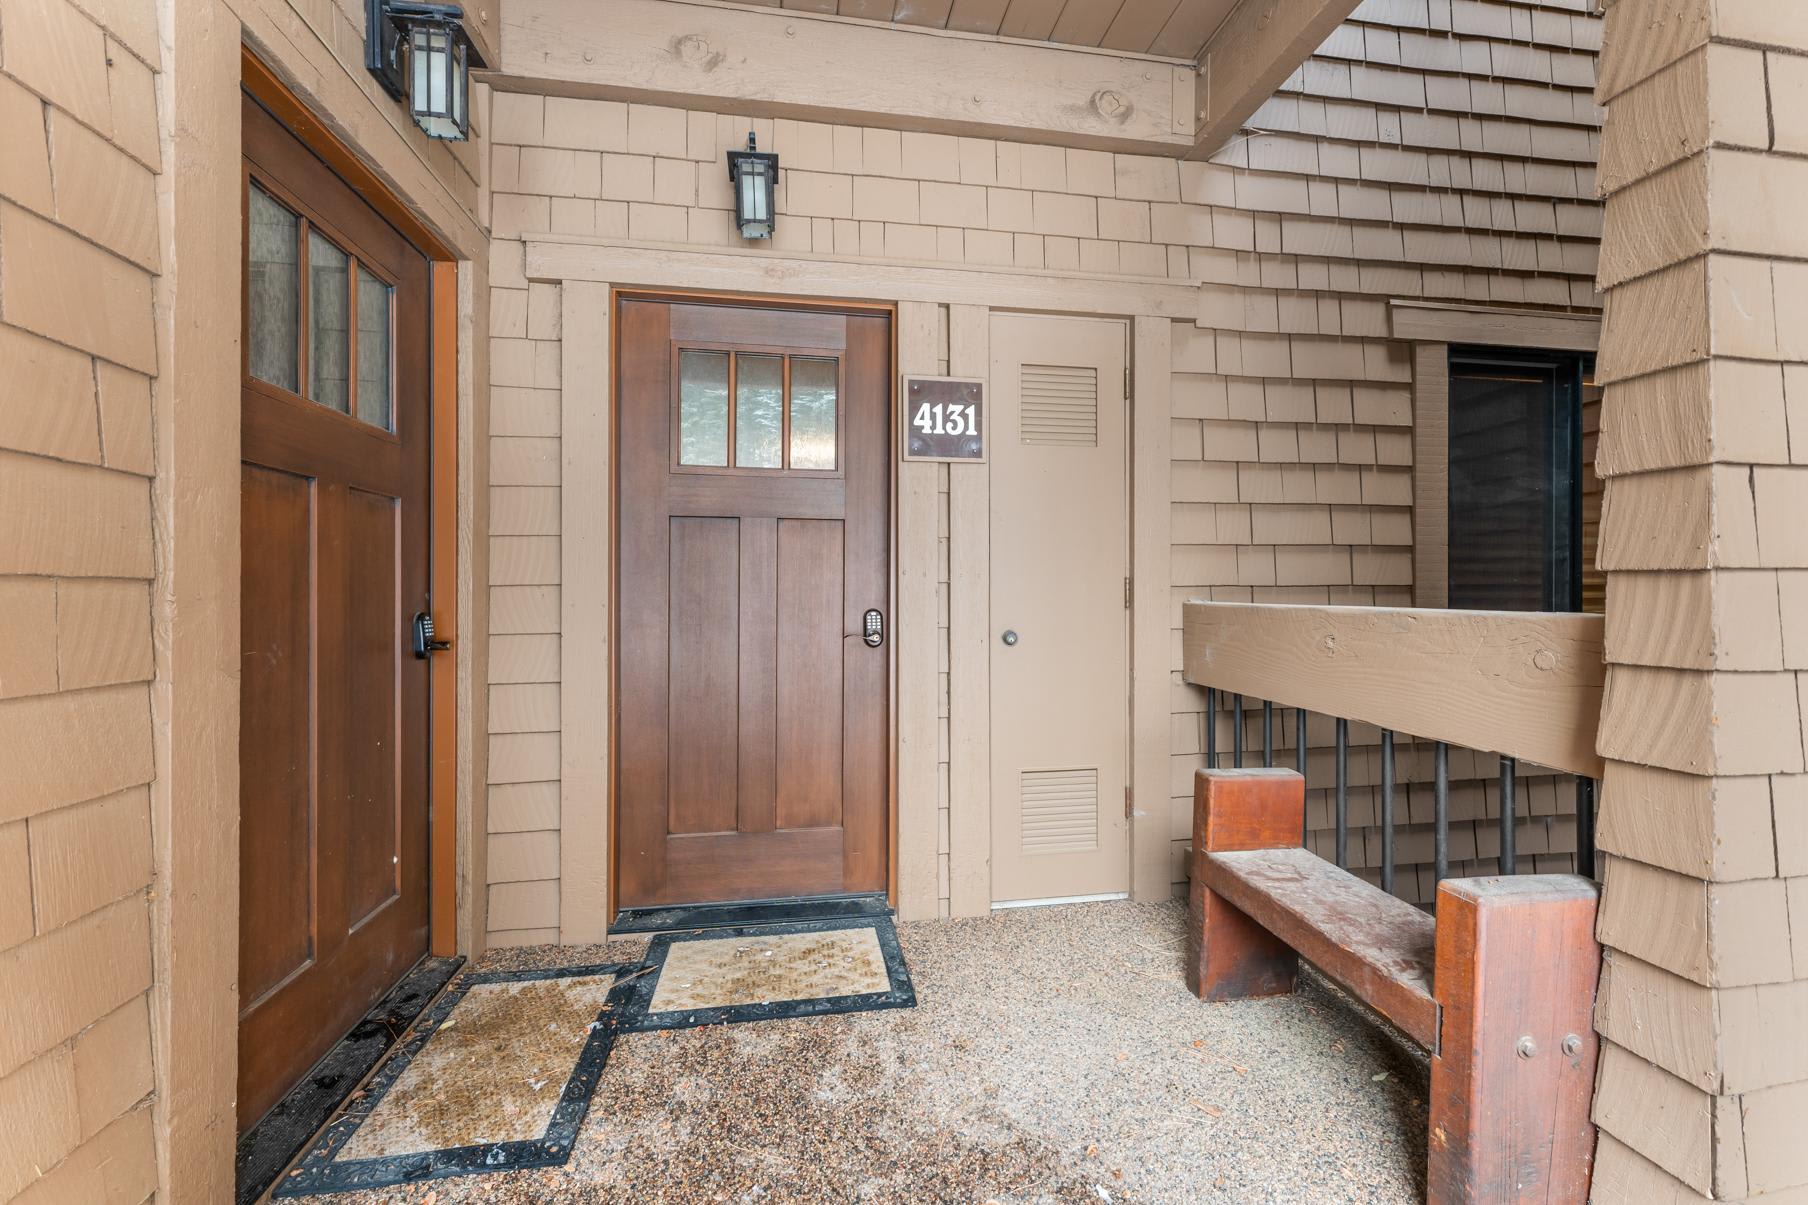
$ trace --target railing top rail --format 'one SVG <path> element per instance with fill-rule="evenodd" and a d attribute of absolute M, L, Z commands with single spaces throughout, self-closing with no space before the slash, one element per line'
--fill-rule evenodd
<path fill-rule="evenodd" d="M 1415 736 L 1501 754 L 1587 777 L 1600 776 L 1602 761 L 1595 749 L 1604 678 L 1602 616 L 1590 614 L 1230 603 L 1188 601 L 1183 608 L 1184 668 L 1188 682 L 1367 723 Z"/>

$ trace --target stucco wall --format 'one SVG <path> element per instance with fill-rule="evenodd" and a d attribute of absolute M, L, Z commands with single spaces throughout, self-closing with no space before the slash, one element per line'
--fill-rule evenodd
<path fill-rule="evenodd" d="M 502 91 L 495 93 L 492 496 L 491 941 L 551 941 L 559 932 L 559 285 L 526 279 L 522 238 L 698 250 L 736 246 L 723 155 L 751 130 L 782 158 L 778 233 L 762 254 L 848 264 L 851 295 L 871 295 L 855 274 L 877 264 L 1055 272 L 1079 284 L 1127 278 L 1199 287 L 1199 321 L 1173 324 L 1171 467 L 1173 690 L 1171 781 L 1148 788 L 1171 799 L 1151 810 L 1174 837 L 1169 879 L 1177 883 L 1190 810 L 1190 774 L 1203 748 L 1200 693 L 1178 683 L 1180 601 L 1189 598 L 1408 604 L 1411 585 L 1410 348 L 1388 339 L 1387 300 L 1407 297 L 1591 311 L 1599 210 L 1591 199 L 1598 114 L 1590 98 L 1598 24 L 1583 4 L 1370 0 L 1252 121 L 1263 133 L 1234 142 L 1210 164 L 852 126 L 834 126 Z M 1573 827 L 1553 817 L 1569 805 L 1551 780 L 1524 783 L 1533 813 L 1518 846 L 1530 864 L 1573 847 Z M 1486 785 L 1459 785 L 1457 849 L 1492 853 Z M 949 910 L 946 654 L 942 658 L 938 880 L 943 914 Z M 946 649 L 947 480 L 940 484 L 941 647 Z M 1375 781 L 1374 759 L 1357 751 L 1358 785 Z M 1414 778 L 1414 757 L 1401 749 L 1402 782 Z M 946 307 L 941 310 L 940 359 L 947 360 Z"/>
<path fill-rule="evenodd" d="M 158 1184 L 152 1120 L 151 939 L 152 623 L 152 381 L 159 363 L 152 288 L 161 263 L 156 175 L 162 164 L 155 88 L 161 58 L 154 11 L 147 4 L 81 10 L 64 0 L 6 0 L 0 9 L 0 470 L 0 767 L 0 1088 L 0 1201 L 25 1191 L 68 1200 L 143 1200 Z"/>

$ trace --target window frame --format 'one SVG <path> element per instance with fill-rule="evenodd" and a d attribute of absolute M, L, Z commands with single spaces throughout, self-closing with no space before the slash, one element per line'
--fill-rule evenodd
<path fill-rule="evenodd" d="M 669 348 L 670 376 L 668 469 L 675 474 L 725 475 L 761 479 L 797 478 L 808 479 L 839 479 L 846 476 L 846 349 L 814 348 L 673 338 Z M 682 379 L 680 354 L 687 351 L 718 352 L 728 355 L 726 452 L 728 465 L 697 465 L 681 463 Z M 780 448 L 782 464 L 779 468 L 735 465 L 737 361 L 738 354 L 777 357 L 783 362 Z M 789 467 L 792 375 L 791 359 L 832 360 L 836 365 L 835 434 L 835 469 L 800 469 Z"/>
<path fill-rule="evenodd" d="M 1413 606 L 1448 609 L 1449 587 L 1449 370 L 1452 345 L 1501 351 L 1518 350 L 1534 353 L 1575 353 L 1592 357 L 1599 345 L 1601 318 L 1585 314 L 1397 300 L 1390 302 L 1390 333 L 1410 346 L 1413 456 L 1412 497 Z M 1578 391 L 1576 411 L 1579 422 L 1583 398 Z M 1577 523 L 1583 507 L 1576 506 Z"/>

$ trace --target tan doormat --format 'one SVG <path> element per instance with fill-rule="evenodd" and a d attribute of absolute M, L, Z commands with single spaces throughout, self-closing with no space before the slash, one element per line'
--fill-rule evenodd
<path fill-rule="evenodd" d="M 296 1167 L 283 1177 L 273 1196 L 291 1197 L 486 1172 L 559 1165 L 565 1163 L 633 994 L 635 965 L 599 964 L 547 970 L 472 973 L 461 977 L 322 1134 Z"/>
<path fill-rule="evenodd" d="M 630 983 L 631 997 L 621 1025 L 628 1032 L 914 1007 L 914 990 L 891 919 L 882 917 L 705 930 L 654 937 L 646 957 L 649 970 Z"/>

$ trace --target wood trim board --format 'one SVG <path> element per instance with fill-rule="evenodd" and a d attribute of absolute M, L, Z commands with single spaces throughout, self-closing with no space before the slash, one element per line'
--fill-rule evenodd
<path fill-rule="evenodd" d="M 1389 303 L 1391 332 L 1394 339 L 1591 352 L 1598 348 L 1602 320 L 1598 316 L 1496 307 L 1481 307 L 1394 300 Z"/>
<path fill-rule="evenodd" d="M 986 916 L 991 906 L 991 707 L 989 661 L 990 604 L 990 466 L 986 462 L 949 464 L 950 522 L 949 724 L 950 728 L 950 909 L 952 916 Z M 990 309 L 964 304 L 949 307 L 949 370 L 958 376 L 985 379 L 990 367 Z"/>
<path fill-rule="evenodd" d="M 1448 605 L 1448 571 L 1449 349 L 1444 342 L 1419 342 L 1412 347 L 1413 375 L 1413 482 L 1413 603 L 1419 607 L 1443 607 Z"/>
<path fill-rule="evenodd" d="M 1132 352 L 1131 530 L 1132 618 L 1131 776 L 1133 808 L 1131 823 L 1131 891 L 1136 901 L 1166 900 L 1171 892 L 1169 789 L 1172 633 L 1170 581 L 1170 470 L 1172 350 L 1172 323 L 1166 318 L 1139 316 L 1133 321 Z"/>

